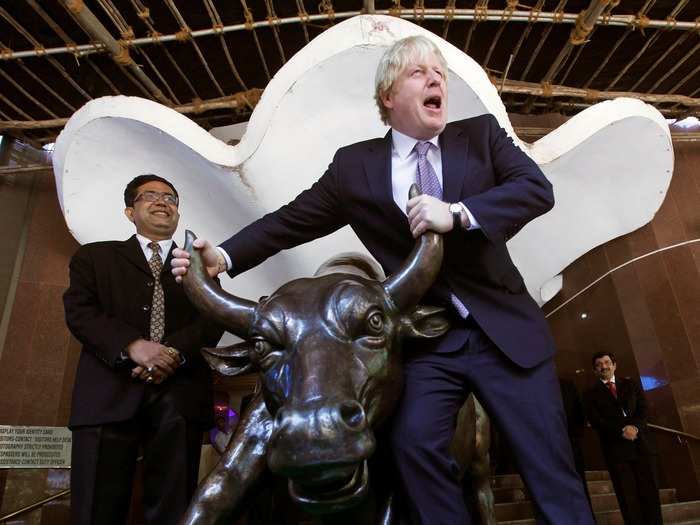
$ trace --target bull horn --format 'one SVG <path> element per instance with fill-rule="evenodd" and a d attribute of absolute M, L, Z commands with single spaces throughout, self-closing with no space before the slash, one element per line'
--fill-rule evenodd
<path fill-rule="evenodd" d="M 408 258 L 398 270 L 383 282 L 383 287 L 393 300 L 399 310 L 403 310 L 418 303 L 421 298 L 434 282 L 438 275 L 442 264 L 443 254 L 443 242 L 442 235 L 431 231 L 426 231 L 420 237 Z M 413 198 L 421 194 L 414 183 L 409 190 L 409 198 Z"/>
<path fill-rule="evenodd" d="M 190 255 L 190 268 L 183 278 L 184 289 L 189 299 L 195 306 L 199 310 L 224 327 L 230 332 L 243 338 L 247 338 L 250 326 L 253 319 L 256 303 L 245 299 L 239 298 L 223 290 L 209 275 L 205 267 L 199 250 L 194 249 L 193 245 L 196 235 L 188 229 L 185 234 L 185 244 L 184 248 Z"/>

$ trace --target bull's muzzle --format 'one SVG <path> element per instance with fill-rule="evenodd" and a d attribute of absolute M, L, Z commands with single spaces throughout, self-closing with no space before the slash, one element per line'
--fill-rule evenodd
<path fill-rule="evenodd" d="M 268 451 L 268 466 L 274 472 L 290 479 L 290 495 L 309 512 L 329 512 L 357 504 L 365 494 L 367 489 L 366 461 L 375 450 L 375 438 L 368 424 L 364 409 L 358 401 L 346 400 L 337 403 L 304 404 L 303 408 L 282 408 L 277 412 Z"/>

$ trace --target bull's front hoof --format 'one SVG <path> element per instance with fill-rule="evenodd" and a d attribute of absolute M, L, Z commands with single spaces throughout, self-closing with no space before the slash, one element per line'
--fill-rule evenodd
<path fill-rule="evenodd" d="M 306 485 L 294 480 L 289 480 L 289 493 L 292 498 L 304 511 L 314 514 L 322 514 L 339 512 L 358 505 L 367 496 L 368 486 L 368 467 L 366 459 L 353 473 L 347 481 L 339 487 L 335 483 L 332 488 L 315 485 Z"/>

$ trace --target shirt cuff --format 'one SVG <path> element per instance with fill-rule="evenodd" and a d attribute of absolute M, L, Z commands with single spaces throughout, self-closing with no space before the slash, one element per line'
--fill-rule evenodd
<path fill-rule="evenodd" d="M 226 264 L 226 270 L 229 271 L 232 269 L 232 263 L 230 258 L 228 254 L 224 249 L 217 245 L 216 249 L 220 252 L 224 259 Z"/>
<path fill-rule="evenodd" d="M 469 210 L 464 203 L 460 201 L 459 204 L 461 205 L 467 216 L 469 221 L 469 226 L 466 230 L 480 229 L 481 227 L 480 225 L 473 215 Z"/>

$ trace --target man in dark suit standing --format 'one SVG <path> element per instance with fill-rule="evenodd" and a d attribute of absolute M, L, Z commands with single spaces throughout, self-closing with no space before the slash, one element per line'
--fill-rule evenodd
<path fill-rule="evenodd" d="M 447 124 L 447 65 L 437 46 L 421 35 L 397 41 L 384 55 L 377 70 L 375 97 L 381 117 L 392 128 L 386 136 L 339 149 L 326 173 L 311 187 L 287 205 L 244 228 L 218 248 L 203 240 L 196 243 L 212 276 L 226 270 L 233 276 L 248 270 L 275 253 L 350 226 L 388 275 L 395 272 L 411 251 L 416 238 L 429 229 L 444 234 L 445 251 L 441 274 L 423 302 L 444 305 L 453 319 L 453 328 L 444 336 L 418 348 L 406 349 L 405 387 L 392 430 L 392 447 L 409 507 L 409 522 L 434 525 L 461 525 L 470 522 L 449 447 L 455 428 L 456 414 L 468 394 L 474 391 L 511 446 L 544 522 L 560 525 L 593 523 L 580 480 L 574 470 L 556 374 L 552 358 L 554 348 L 544 316 L 527 291 L 522 278 L 509 256 L 505 242 L 530 221 L 553 207 L 552 187 L 534 162 L 517 147 L 491 114 Z M 187 253 L 177 250 L 173 264 L 176 276 L 187 272 Z M 408 190 L 416 182 L 424 194 L 408 200 Z"/>
<path fill-rule="evenodd" d="M 168 181 L 155 175 L 140 175 L 128 184 L 124 193 L 125 215 L 136 227 L 136 234 L 127 240 L 91 243 L 80 247 L 70 262 L 70 285 L 64 296 L 66 320 L 71 332 L 83 345 L 75 380 L 70 425 L 72 430 L 71 501 L 72 523 L 84 525 L 124 524 L 128 512 L 137 457 L 143 454 L 144 511 L 146 522 L 154 525 L 175 524 L 184 512 L 196 486 L 203 430 L 213 426 L 213 408 L 210 369 L 199 353 L 200 347 L 217 343 L 223 331 L 201 316 L 190 303 L 170 272 L 172 237 L 179 220 L 177 191 Z"/>
<path fill-rule="evenodd" d="M 616 365 L 615 356 L 610 352 L 598 352 L 592 358 L 593 371 L 600 380 L 584 394 L 584 403 L 587 417 L 591 425 L 597 432 L 623 517 L 626 525 L 659 525 L 663 524 L 656 476 L 652 464 L 650 440 L 647 435 L 647 405 L 642 390 L 632 379 L 615 377 Z"/>

